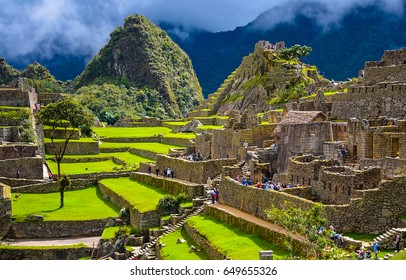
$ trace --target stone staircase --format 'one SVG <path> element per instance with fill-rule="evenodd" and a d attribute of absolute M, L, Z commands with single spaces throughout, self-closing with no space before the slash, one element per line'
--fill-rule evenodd
<path fill-rule="evenodd" d="M 374 239 L 373 242 L 369 243 L 370 244 L 365 244 L 366 247 L 371 248 L 372 248 L 374 242 L 376 242 L 384 249 L 395 249 L 393 241 L 398 233 L 401 237 L 406 235 L 406 228 L 392 228 L 387 231 Z"/>
<path fill-rule="evenodd" d="M 163 230 L 160 237 L 150 236 L 150 242 L 144 244 L 138 249 L 133 251 L 128 259 L 129 260 L 141 259 L 146 260 L 157 260 L 156 245 L 158 241 L 161 237 L 171 233 L 178 229 L 182 227 L 188 218 L 200 214 L 204 208 L 204 204 L 191 211 L 186 211 L 179 221 L 175 225 L 170 224 L 166 226 L 163 226 Z"/>
<path fill-rule="evenodd" d="M 222 100 L 222 98 L 224 91 L 229 85 L 229 84 L 233 79 L 235 74 L 235 70 L 225 79 L 223 83 L 215 93 L 213 93 L 209 94 L 207 99 L 203 100 L 201 104 L 200 105 L 195 107 L 194 110 L 188 113 L 188 117 L 206 117 L 215 114 Z"/>

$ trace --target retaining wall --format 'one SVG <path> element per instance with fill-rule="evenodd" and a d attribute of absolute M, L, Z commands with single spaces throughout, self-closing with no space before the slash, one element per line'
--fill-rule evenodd
<path fill-rule="evenodd" d="M 161 189 L 173 195 L 177 195 L 181 193 L 185 193 L 188 197 L 192 199 L 198 197 L 204 196 L 204 184 L 198 184 L 183 182 L 181 182 L 167 178 L 162 177 L 158 177 L 155 175 L 151 175 L 137 172 L 133 172 L 130 176 L 130 178 L 136 181 L 140 181 Z"/>

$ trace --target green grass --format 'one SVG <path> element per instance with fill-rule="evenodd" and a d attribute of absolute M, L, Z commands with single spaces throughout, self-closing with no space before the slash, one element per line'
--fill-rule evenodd
<path fill-rule="evenodd" d="M 217 130 L 222 129 L 225 127 L 221 125 L 202 125 L 198 127 L 197 130 Z"/>
<path fill-rule="evenodd" d="M 80 140 L 69 140 L 69 142 L 96 142 L 96 140 L 91 138 L 80 138 Z M 51 141 L 51 139 L 49 138 L 44 138 L 44 142 L 46 143 L 50 143 Z M 62 139 L 54 139 L 54 142 L 63 142 L 66 140 Z"/>
<path fill-rule="evenodd" d="M 195 138 L 195 133 L 173 133 L 171 129 L 166 127 L 96 127 L 92 130 L 102 138 L 136 138 L 151 137 L 156 136 L 161 133 L 164 137 L 173 138 L 180 138 L 191 139 Z"/>
<path fill-rule="evenodd" d="M 137 149 L 150 151 L 156 153 L 163 154 L 167 154 L 171 148 L 183 148 L 183 147 L 172 145 L 160 143 L 152 143 L 148 142 L 144 143 L 129 143 L 107 142 L 101 142 L 103 143 L 99 145 L 99 147 L 103 152 L 103 148 L 129 148 L 127 149 L 133 148 Z"/>
<path fill-rule="evenodd" d="M 359 233 L 343 233 L 344 236 L 347 236 L 353 238 L 353 239 L 368 242 L 372 242 L 378 235 L 367 234 Z"/>
<path fill-rule="evenodd" d="M 104 172 L 116 172 L 115 168 L 123 168 L 123 165 L 116 164 L 111 160 L 107 160 L 103 161 L 92 162 L 74 163 L 61 163 L 61 173 L 70 175 L 85 174 Z M 48 165 L 50 168 L 53 174 L 57 174 L 57 163 L 51 160 L 47 160 Z"/>
<path fill-rule="evenodd" d="M 274 250 L 274 259 L 282 259 L 288 257 L 289 253 L 265 240 L 257 235 L 245 232 L 238 228 L 224 223 L 217 219 L 206 216 L 195 216 L 188 219 L 186 223 L 199 230 L 200 234 L 206 237 L 207 240 L 216 248 L 221 252 L 225 254 L 232 259 L 237 260 L 259 260 L 259 251 L 266 250 Z"/>
<path fill-rule="evenodd" d="M 404 250 L 400 251 L 401 252 L 395 254 L 392 258 L 389 259 L 392 260 L 406 260 L 406 250 Z"/>
<path fill-rule="evenodd" d="M 193 202 L 189 201 L 191 202 L 185 202 L 180 204 L 180 207 L 186 208 L 190 208 L 193 207 Z"/>
<path fill-rule="evenodd" d="M 139 230 L 129 226 L 115 226 L 111 227 L 108 227 L 104 229 L 102 234 L 101 239 L 107 240 L 111 240 L 117 237 L 117 235 L 116 237 L 118 231 L 121 230 L 121 231 L 126 233 L 126 235 L 131 234 L 135 234 L 139 233 Z"/>
<path fill-rule="evenodd" d="M 200 246 L 197 245 L 189 236 L 186 231 L 182 226 L 182 228 L 162 237 L 160 240 L 161 243 L 165 244 L 165 246 L 161 248 L 161 253 L 164 260 L 207 260 L 209 259 Z M 192 245 L 198 249 L 200 249 L 200 252 L 189 253 L 190 247 Z M 178 238 L 184 239 L 187 242 L 177 244 Z"/>
<path fill-rule="evenodd" d="M 112 153 L 100 153 L 97 155 L 68 155 L 64 156 L 64 159 L 71 159 L 92 158 L 98 158 L 101 160 L 108 160 L 114 157 L 126 162 L 127 163 L 131 165 L 135 163 L 136 163 L 138 167 L 140 162 L 154 162 L 154 160 L 143 157 L 133 154 L 129 152 L 116 152 Z M 52 161 L 54 157 L 51 155 L 47 155 L 46 159 L 51 159 Z"/>
<path fill-rule="evenodd" d="M 105 186 L 124 198 L 126 200 L 136 209 L 141 212 L 146 212 L 150 211 L 155 210 L 157 205 L 159 201 L 164 195 L 169 194 L 162 190 L 143 183 L 131 180 L 127 176 L 127 178 L 104 179 L 100 181 Z"/>
<path fill-rule="evenodd" d="M 164 124 L 173 125 L 179 126 L 183 126 L 187 124 L 189 122 L 180 121 L 178 122 L 164 122 Z"/>
<path fill-rule="evenodd" d="M 59 192 L 55 193 L 37 194 L 30 194 L 22 193 L 16 200 L 14 194 L 12 202 L 13 216 L 18 221 L 23 221 L 27 215 L 43 215 L 46 221 L 56 220 L 69 221 L 75 221 L 99 219 L 118 216 L 119 208 L 110 202 L 104 200 L 101 193 L 97 187 L 93 186 L 82 190 L 70 191 L 65 191 L 64 208 L 58 209 L 60 205 L 60 196 Z"/>
<path fill-rule="evenodd" d="M 406 220 L 406 213 L 404 214 L 399 215 L 399 218 L 403 220 Z"/>

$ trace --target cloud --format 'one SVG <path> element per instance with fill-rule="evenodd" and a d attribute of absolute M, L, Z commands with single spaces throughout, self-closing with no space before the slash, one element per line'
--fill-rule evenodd
<path fill-rule="evenodd" d="M 161 22 L 168 22 L 183 27 L 173 30 L 186 39 L 188 30 L 196 28 L 215 32 L 229 30 L 245 25 L 253 20 L 260 14 L 271 8 L 281 5 L 285 6 L 285 10 L 277 9 L 262 19 L 262 25 L 269 27 L 279 22 L 291 20 L 295 14 L 294 2 L 310 2 L 311 0 L 217 0 L 109 0 L 102 1 L 96 0 L 35 0 L 31 1 L 19 0 L 0 0 L 0 57 L 14 59 L 31 55 L 43 58 L 51 58 L 57 54 L 78 54 L 92 57 L 108 41 L 110 32 L 115 28 L 122 25 L 124 17 L 136 13 L 143 14 L 156 23 Z M 327 19 L 338 19 L 354 5 L 360 6 L 372 3 L 379 2 L 384 9 L 391 12 L 403 11 L 404 0 L 343 0 L 339 1 L 321 0 L 312 0 L 322 3 L 327 7 L 326 14 L 321 14 L 316 15 L 321 24 L 325 23 Z"/>

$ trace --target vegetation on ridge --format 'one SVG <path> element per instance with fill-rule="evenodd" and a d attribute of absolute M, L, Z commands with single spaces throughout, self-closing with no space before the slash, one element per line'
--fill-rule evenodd
<path fill-rule="evenodd" d="M 141 15 L 132 15 L 125 19 L 124 27 L 118 27 L 110 35 L 110 40 L 89 63 L 81 75 L 76 79 L 75 83 L 77 88 L 88 86 L 78 91 L 85 96 L 80 99 L 84 104 L 103 120 L 111 123 L 118 118 L 129 116 L 142 116 L 146 115 L 163 118 L 171 118 L 182 117 L 203 99 L 200 86 L 193 69 L 192 64 L 187 54 L 176 45 L 165 32 Z M 113 105 L 100 100 L 114 100 Z M 95 94 L 98 100 L 90 100 Z"/>

